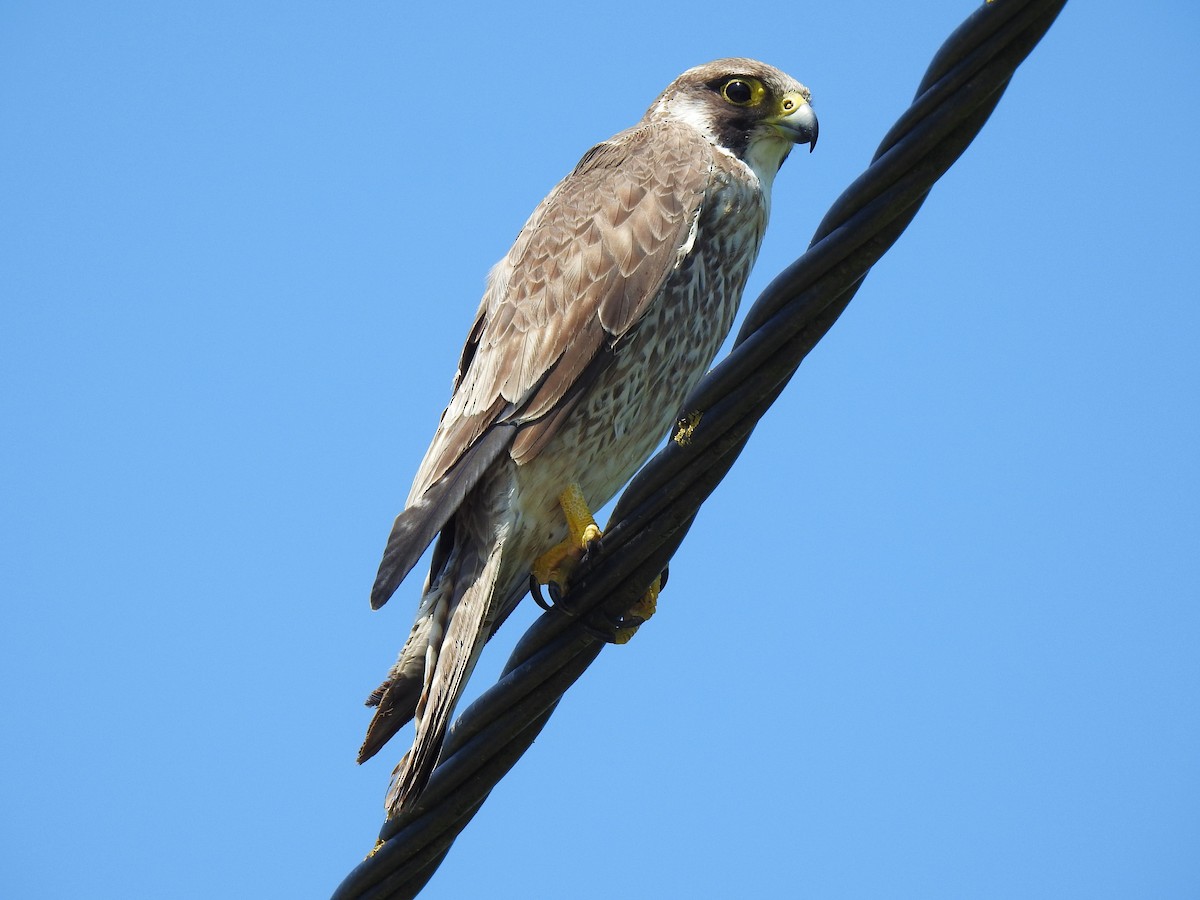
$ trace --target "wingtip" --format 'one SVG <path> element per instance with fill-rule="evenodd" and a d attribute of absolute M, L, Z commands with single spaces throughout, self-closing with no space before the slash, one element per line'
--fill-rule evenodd
<path fill-rule="evenodd" d="M 370 605 L 373 610 L 378 610 L 389 600 L 399 586 L 399 581 L 396 577 L 394 568 L 385 564 L 380 567 L 370 594 Z"/>

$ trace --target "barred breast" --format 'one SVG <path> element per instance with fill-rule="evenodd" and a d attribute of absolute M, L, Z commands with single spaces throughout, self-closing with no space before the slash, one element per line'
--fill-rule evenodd
<path fill-rule="evenodd" d="M 757 182 L 736 159 L 719 157 L 714 175 L 714 184 L 699 215 L 690 248 L 664 282 L 663 287 L 642 318 L 618 346 L 614 358 L 532 466 L 516 467 L 517 504 L 523 521 L 544 523 L 532 541 L 543 550 L 564 538 L 563 520 L 557 505 L 558 495 L 568 483 L 576 482 L 593 510 L 607 503 L 645 461 L 673 425 L 682 402 L 708 368 L 731 327 L 750 270 L 756 258 L 766 224 L 767 209 Z"/>

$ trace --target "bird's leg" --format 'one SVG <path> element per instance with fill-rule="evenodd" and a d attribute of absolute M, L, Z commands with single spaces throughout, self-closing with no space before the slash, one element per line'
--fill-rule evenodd
<path fill-rule="evenodd" d="M 553 601 L 557 604 L 569 581 L 570 574 L 588 553 L 597 551 L 602 534 L 577 484 L 572 483 L 559 495 L 559 503 L 567 522 L 568 536 L 565 540 L 549 549 L 535 560 L 531 569 L 531 589 L 535 598 L 543 608 L 550 608 L 541 597 L 537 586 L 547 585 Z"/>
<path fill-rule="evenodd" d="M 576 614 L 562 601 L 572 572 L 584 558 L 600 550 L 602 534 L 578 486 L 572 482 L 559 496 L 559 504 L 567 521 L 568 538 L 544 553 L 533 563 L 530 576 L 530 590 L 536 602 L 545 610 L 557 609 L 572 616 Z M 665 569 L 653 582 L 643 597 L 621 617 L 609 617 L 611 630 L 605 631 L 584 626 L 595 635 L 609 642 L 622 644 L 631 639 L 637 628 L 655 613 L 658 595 L 666 581 L 667 573 Z M 542 584 L 547 585 L 553 605 L 547 603 L 539 590 Z"/>

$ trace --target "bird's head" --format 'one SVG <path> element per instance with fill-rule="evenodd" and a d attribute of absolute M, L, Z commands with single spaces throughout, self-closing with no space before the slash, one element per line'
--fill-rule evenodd
<path fill-rule="evenodd" d="M 646 114 L 649 120 L 673 119 L 687 123 L 702 133 L 712 142 L 748 164 L 768 185 L 794 145 L 800 143 L 816 148 L 819 124 L 810 104 L 811 95 L 806 87 L 776 68 L 748 58 L 726 58 L 689 69 L 668 86 Z"/>

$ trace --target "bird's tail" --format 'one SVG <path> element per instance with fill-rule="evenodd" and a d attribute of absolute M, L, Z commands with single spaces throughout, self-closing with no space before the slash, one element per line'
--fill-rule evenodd
<path fill-rule="evenodd" d="M 371 758 L 405 725 L 412 719 L 424 688 L 426 663 L 433 612 L 438 604 L 438 592 L 428 592 L 425 596 L 409 636 L 396 662 L 383 683 L 373 691 L 366 701 L 366 705 L 377 708 L 358 753 L 357 761 L 361 764 Z"/>
<path fill-rule="evenodd" d="M 451 560 L 432 590 L 437 592 L 430 609 L 424 633 L 420 634 L 416 625 L 405 649 L 415 651 L 410 657 L 424 649 L 422 690 L 415 706 L 416 729 L 413 745 L 394 771 L 386 803 L 389 816 L 395 816 L 405 805 L 415 801 L 427 784 L 440 754 L 443 741 L 457 702 L 491 630 L 502 554 L 502 541 L 496 539 L 487 554 L 467 552 Z M 384 716 L 390 690 L 385 690 L 375 719 Z M 402 678 L 392 683 L 401 693 L 411 691 Z M 387 738 L 408 720 L 406 714 L 401 722 L 390 727 Z M 368 732 L 368 744 L 375 726 L 374 720 Z M 403 665 L 406 656 L 402 654 L 398 669 Z"/>

